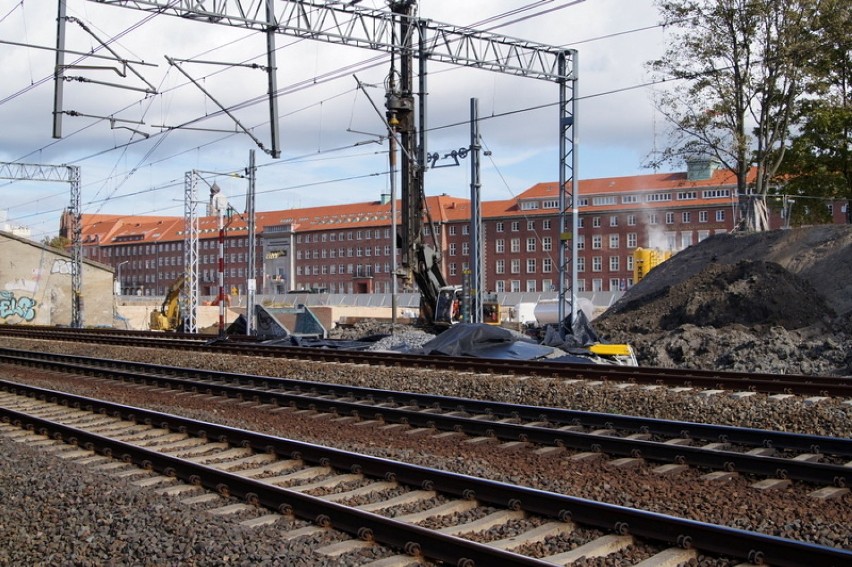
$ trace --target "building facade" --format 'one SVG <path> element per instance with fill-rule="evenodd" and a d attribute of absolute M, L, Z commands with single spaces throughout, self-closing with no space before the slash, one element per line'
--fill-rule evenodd
<path fill-rule="evenodd" d="M 634 253 L 637 248 L 652 248 L 674 253 L 718 233 L 731 231 L 736 223 L 737 201 L 735 179 L 724 171 L 698 168 L 685 172 L 599 179 L 581 181 L 576 199 L 579 226 L 575 236 L 560 231 L 558 183 L 538 183 L 511 200 L 482 202 L 483 292 L 547 292 L 558 288 L 561 236 L 577 238 L 577 291 L 623 291 L 634 285 Z M 391 292 L 393 268 L 402 262 L 398 249 L 392 257 L 394 225 L 388 199 L 369 202 L 257 213 L 256 277 L 258 294 L 271 295 L 308 290 L 350 294 Z M 176 217 L 122 217 L 106 215 L 83 215 L 84 257 L 114 266 L 122 294 L 161 295 L 184 271 L 184 220 Z M 441 254 L 441 268 L 449 285 L 462 285 L 474 259 L 470 234 L 470 200 L 442 194 L 427 198 L 428 220 L 424 219 L 424 241 L 433 242 Z M 248 237 L 245 221 L 234 216 L 225 225 L 224 280 L 227 294 L 240 295 L 247 289 Z M 218 218 L 212 215 L 199 219 L 199 295 L 214 296 L 218 293 Z M 848 202 L 830 204 L 836 222 L 846 222 Z M 784 209 L 773 209 L 771 227 L 785 227 Z M 412 281 L 398 280 L 398 291 L 417 291 Z"/>

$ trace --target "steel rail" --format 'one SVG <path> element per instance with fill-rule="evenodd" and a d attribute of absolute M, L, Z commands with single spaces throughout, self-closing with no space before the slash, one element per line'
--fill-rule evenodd
<path fill-rule="evenodd" d="M 671 437 L 682 437 L 780 450 L 804 451 L 846 458 L 852 457 L 852 440 L 820 436 L 588 412 L 389 391 L 221 372 L 104 360 L 72 355 L 53 355 L 46 353 L 10 353 L 0 350 L 0 361 L 28 365 L 36 361 L 54 370 L 139 382 L 144 381 L 155 385 L 268 404 L 405 424 L 412 427 L 461 432 L 468 435 L 491 437 L 507 441 L 519 441 L 670 463 L 680 463 L 702 468 L 785 478 L 823 485 L 845 486 L 852 483 L 852 468 L 841 465 L 672 444 L 651 440 L 626 438 L 560 429 L 574 425 L 589 427 L 618 428 L 641 433 Z M 491 416 L 490 420 L 421 411 L 421 407 Z M 549 422 L 549 427 L 499 422 L 500 417 Z M 390 400 L 405 407 L 368 406 L 362 401 Z M 297 389 L 311 395 L 287 393 Z"/>
<path fill-rule="evenodd" d="M 572 497 L 344 451 L 172 415 L 19 384 L 5 385 L 1 388 L 8 392 L 80 408 L 131 421 L 153 424 L 159 427 L 254 450 L 359 473 L 375 478 L 392 479 L 403 484 L 497 506 L 591 526 L 625 535 L 629 534 L 671 545 L 688 546 L 703 551 L 779 566 L 835 566 L 852 563 L 852 551 L 829 547 Z M 1 407 L 0 415 L 20 427 L 56 435 L 100 453 L 119 457 L 164 473 L 251 501 L 258 501 L 275 509 L 291 505 L 294 513 L 351 533 L 362 534 L 366 527 L 376 541 L 401 548 L 419 545 L 423 555 L 454 563 L 463 556 L 485 565 L 493 564 L 542 565 L 547 563 L 518 556 L 518 563 L 494 563 L 495 550 L 484 545 L 445 536 L 418 543 L 413 537 L 432 534 L 422 528 L 392 524 L 376 515 L 358 511 L 354 513 L 348 508 L 247 479 L 177 459 Z M 308 507 L 298 511 L 292 503 Z"/>
<path fill-rule="evenodd" d="M 269 345 L 238 339 L 219 340 L 213 337 L 202 340 L 177 335 L 173 338 L 162 334 L 151 344 L 135 338 L 134 332 L 127 331 L 112 337 L 106 332 L 93 333 L 91 337 L 76 330 L 43 327 L 26 330 L 22 327 L 0 326 L 0 333 L 37 338 L 54 337 L 81 342 L 123 345 L 136 347 L 171 348 L 230 354 L 273 357 L 313 361 L 415 367 L 488 373 L 513 374 L 570 379 L 579 379 L 745 391 L 752 391 L 769 394 L 827 395 L 852 397 L 852 378 L 839 376 L 782 375 L 687 369 L 675 369 L 589 364 L 570 364 L 538 360 L 528 361 L 486 359 L 349 350 L 339 349 Z"/>

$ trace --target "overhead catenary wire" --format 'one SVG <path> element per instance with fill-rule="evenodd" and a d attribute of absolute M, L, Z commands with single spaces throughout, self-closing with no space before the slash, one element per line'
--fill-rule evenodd
<path fill-rule="evenodd" d="M 506 13 L 505 14 L 492 17 L 483 21 L 488 22 L 500 17 L 505 17 L 510 14 L 516 14 L 523 10 L 529 10 L 550 2 L 537 2 Z M 91 155 L 81 159 L 80 161 L 101 155 L 104 153 L 120 148 L 126 147 L 130 144 L 122 144 Z M 266 98 L 264 97 L 256 97 L 256 100 L 250 100 L 240 103 L 240 105 L 235 105 L 235 108 L 242 108 L 251 104 L 256 104 Z M 378 66 L 386 57 L 385 55 L 381 55 L 368 60 L 368 62 L 375 62 Z M 512 112 L 515 113 L 533 110 L 539 107 L 531 107 L 527 109 L 519 109 Z M 328 80 L 335 80 L 334 72 L 330 72 L 329 74 Z M 349 75 L 348 71 L 345 72 L 338 69 L 340 76 Z M 430 128 L 430 130 L 437 130 L 446 126 L 438 126 L 440 127 Z M 131 141 L 131 143 L 140 143 L 141 139 L 137 141 Z M 508 22 L 505 24 L 500 25 L 507 25 L 514 22 Z M 141 166 L 144 162 L 144 159 L 137 168 Z M 532 17 L 536 16 L 535 14 L 527 16 Z M 310 85 L 306 85 L 305 88 L 310 88 Z M 560 6 L 559 8 L 563 8 L 568 6 Z M 195 148 L 186 151 L 192 151 L 197 148 Z M 361 62 L 362 65 L 367 62 Z M 471 24 L 475 26 L 479 24 Z M 315 80 L 313 84 L 317 84 Z M 503 115 L 509 115 L 507 113 Z"/>

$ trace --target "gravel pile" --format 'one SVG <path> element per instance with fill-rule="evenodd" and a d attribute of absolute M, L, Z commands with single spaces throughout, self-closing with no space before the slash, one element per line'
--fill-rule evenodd
<path fill-rule="evenodd" d="M 374 351 L 391 351 L 403 353 L 416 353 L 420 351 L 425 344 L 435 338 L 435 335 L 426 332 L 421 330 L 410 328 L 403 328 L 398 330 L 394 330 L 394 334 L 386 336 L 373 344 L 369 350 Z"/>

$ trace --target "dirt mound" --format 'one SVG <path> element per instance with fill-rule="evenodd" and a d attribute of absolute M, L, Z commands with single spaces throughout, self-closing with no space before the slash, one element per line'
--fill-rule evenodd
<path fill-rule="evenodd" d="M 852 227 L 831 225 L 746 235 L 717 235 L 685 250 L 655 269 L 594 323 L 595 328 L 605 339 L 633 343 L 641 364 L 654 366 L 731 369 L 786 373 L 852 375 Z"/>
<path fill-rule="evenodd" d="M 835 315 L 808 282 L 774 263 L 746 260 L 733 265 L 711 264 L 702 271 L 681 282 L 620 306 L 620 311 L 607 314 L 609 330 L 617 326 L 625 330 L 672 330 L 682 325 L 708 326 L 717 328 L 735 324 L 747 326 L 779 326 L 792 330 L 816 324 L 827 314 Z"/>

